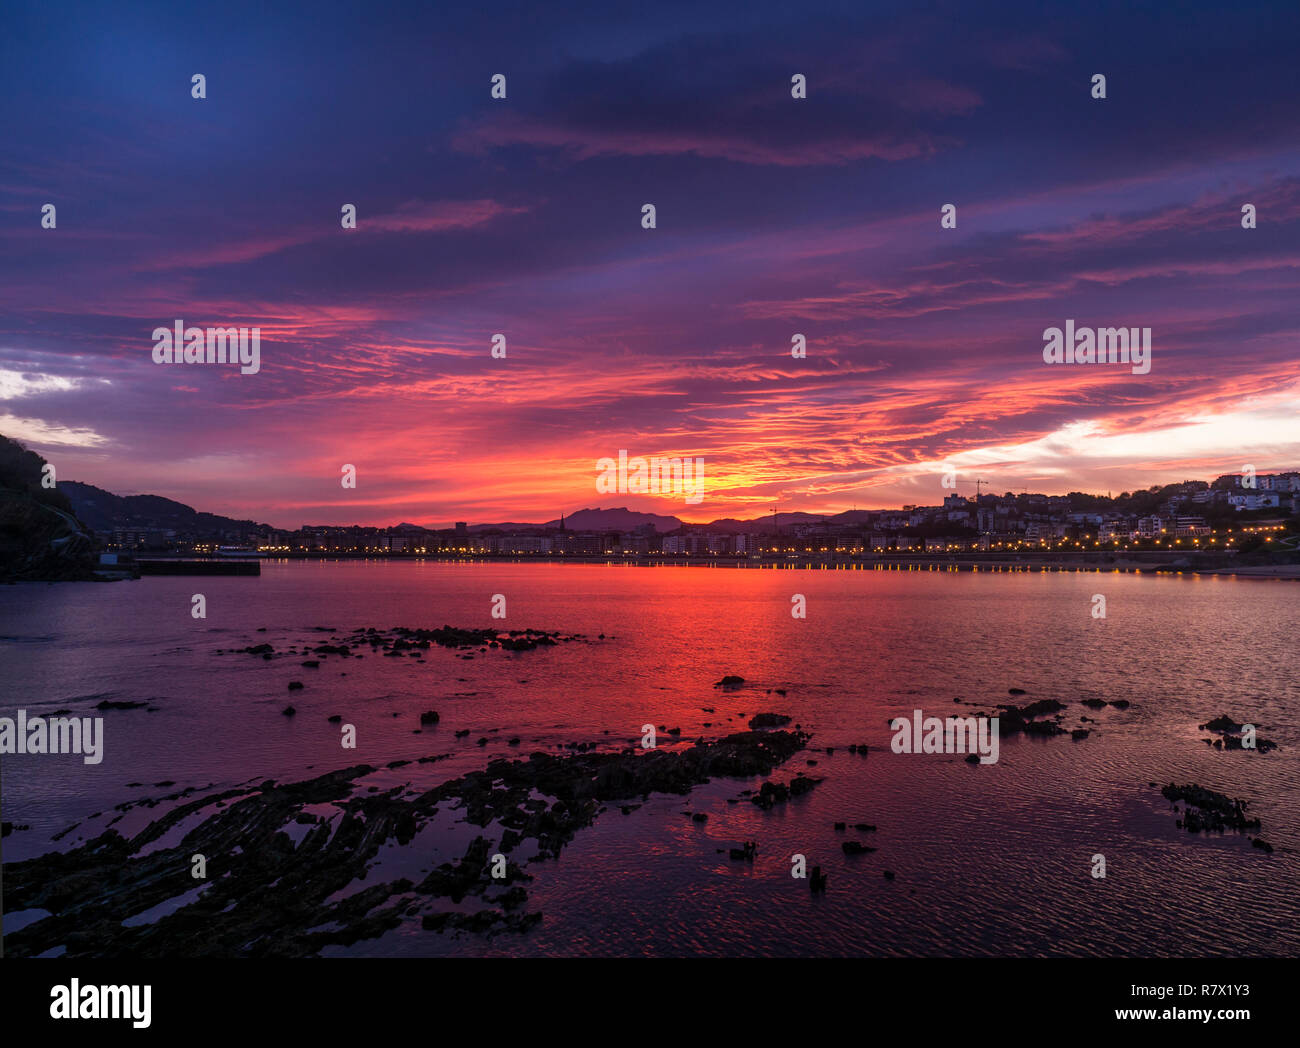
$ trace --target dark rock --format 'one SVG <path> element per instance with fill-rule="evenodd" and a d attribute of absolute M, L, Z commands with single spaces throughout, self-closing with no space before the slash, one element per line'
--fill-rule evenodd
<path fill-rule="evenodd" d="M 1246 724 L 1235 721 L 1229 715 L 1225 714 L 1199 726 L 1203 730 L 1208 730 L 1218 734 L 1222 737 L 1212 743 L 1217 748 L 1234 751 L 1249 749 L 1244 744 L 1243 734 Z M 1277 748 L 1277 744 L 1271 740 L 1263 738 L 1256 733 L 1254 751 L 1260 753 L 1266 753 Z"/>
<path fill-rule="evenodd" d="M 1177 820 L 1178 826 L 1190 832 L 1259 829 L 1261 820 L 1248 818 L 1245 811 L 1249 803 L 1241 799 L 1234 800 L 1221 793 L 1193 784 L 1178 786 L 1171 783 L 1161 789 L 1162 796 L 1174 803 L 1184 801 L 1183 819 Z"/>
<path fill-rule="evenodd" d="M 529 755 L 525 760 L 501 759 L 414 796 L 402 788 L 365 784 L 370 766 L 345 768 L 304 782 L 277 785 L 273 780 L 191 798 L 126 840 L 113 828 L 77 848 L 5 865 L 5 906 L 14 909 L 46 908 L 53 915 L 5 937 L 5 948 L 15 956 L 31 956 L 62 944 L 71 959 L 127 955 L 301 957 L 318 955 L 324 948 L 376 937 L 411 918 L 433 929 L 519 931 L 535 926 L 541 914 L 503 915 L 493 893 L 528 876 L 511 863 L 505 883 L 487 873 L 493 842 L 481 836 L 470 843 L 461 861 L 437 865 L 418 886 L 402 879 L 370 884 L 358 891 L 341 892 L 366 876 L 389 841 L 411 840 L 443 808 L 454 808 L 470 826 L 501 825 L 504 845 L 515 846 L 515 836 L 536 841 L 538 858 L 551 859 L 607 806 L 657 793 L 682 794 L 718 776 L 744 780 L 767 775 L 807 744 L 806 734 L 779 731 L 738 733 L 716 741 L 674 751 Z M 154 924 L 130 927 L 122 920 L 190 890 L 189 857 L 198 841 L 213 855 L 240 855 L 210 881 L 202 897 Z M 410 893 L 460 901 L 472 896 L 492 908 L 471 913 L 417 914 Z M 297 844 L 280 828 L 324 804 L 339 809 L 336 819 L 313 821 Z M 195 813 L 206 816 L 181 842 L 140 852 Z M 754 854 L 752 841 L 740 853 Z"/>
<path fill-rule="evenodd" d="M 1066 708 L 1057 700 L 1044 699 L 1021 707 L 1005 704 L 998 705 L 999 732 L 1001 736 L 1008 736 L 1020 733 L 1045 736 L 1064 734 L 1064 729 L 1058 724 L 1052 721 L 1041 721 L 1033 719 L 1047 714 L 1056 713 Z"/>

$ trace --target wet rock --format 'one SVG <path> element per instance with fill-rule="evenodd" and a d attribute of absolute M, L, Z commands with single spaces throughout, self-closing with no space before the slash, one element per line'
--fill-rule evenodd
<path fill-rule="evenodd" d="M 809 777 L 799 774 L 790 782 L 790 792 L 791 796 L 800 796 L 812 790 L 816 784 L 820 783 L 823 779 Z"/>
<path fill-rule="evenodd" d="M 766 775 L 806 745 L 806 734 L 779 731 L 739 733 L 679 751 L 559 754 L 535 753 L 522 760 L 503 759 L 413 796 L 408 785 L 368 784 L 363 779 L 376 769 L 363 765 L 280 786 L 272 780 L 188 799 L 127 840 L 114 828 L 76 848 L 5 866 L 5 904 L 12 909 L 46 908 L 52 915 L 6 937 L 6 952 L 27 957 L 64 944 L 68 957 L 314 956 L 326 947 L 376 937 L 416 916 L 410 894 L 490 903 L 492 893 L 529 877 L 511 862 L 504 885 L 487 871 L 493 841 L 477 836 L 460 861 L 440 864 L 418 886 L 404 879 L 371 884 L 350 894 L 340 892 L 365 877 L 387 842 L 410 840 L 443 808 L 455 809 L 470 826 L 495 826 L 536 842 L 538 859 L 551 859 L 607 806 L 658 792 L 682 795 L 717 776 L 747 778 Z M 534 927 L 540 914 L 505 915 L 495 908 L 450 916 L 428 914 L 420 920 L 435 928 L 497 933 Z M 197 849 L 209 855 L 213 876 L 201 897 L 154 924 L 128 927 L 124 919 L 192 890 L 189 857 Z M 281 828 L 325 804 L 338 810 L 334 819 L 314 821 L 297 844 Z M 174 846 L 147 848 L 190 816 L 205 816 Z"/>
<path fill-rule="evenodd" d="M 1198 726 L 1202 730 L 1207 730 L 1217 734 L 1221 737 L 1213 741 L 1215 748 L 1237 751 L 1252 748 L 1245 746 L 1244 735 L 1246 724 L 1238 722 L 1228 715 L 1224 714 Z M 1261 754 L 1278 748 L 1276 743 L 1261 736 L 1256 732 L 1253 749 Z"/>
<path fill-rule="evenodd" d="M 758 793 L 751 798 L 751 802 L 768 811 L 777 803 L 782 803 L 789 798 L 789 788 L 783 784 L 764 781 Z"/>
<path fill-rule="evenodd" d="M 764 782 L 757 793 L 750 798 L 752 802 L 764 810 L 769 810 L 777 804 L 786 802 L 791 796 L 799 796 L 810 791 L 814 786 L 823 780 L 798 775 L 787 785 L 769 780 Z"/>
<path fill-rule="evenodd" d="M 420 714 L 419 720 L 421 725 L 428 725 L 437 724 L 440 719 L 439 715 L 436 711 L 428 710 Z"/>
<path fill-rule="evenodd" d="M 527 899 L 527 892 L 521 887 L 517 886 L 513 886 L 504 893 L 498 901 L 506 911 L 511 911 L 520 907 L 526 903 Z"/>
<path fill-rule="evenodd" d="M 1022 733 L 1031 735 L 1046 736 L 1064 734 L 1065 730 L 1056 722 L 1034 719 L 1064 710 L 1065 706 L 1056 700 L 1044 699 L 1021 707 L 1002 703 L 998 707 L 999 732 L 1002 737 Z"/>
<path fill-rule="evenodd" d="M 1196 784 L 1178 785 L 1171 783 L 1161 789 L 1162 795 L 1172 803 L 1184 802 L 1183 818 L 1175 822 L 1189 832 L 1259 829 L 1260 819 L 1248 817 L 1245 810 L 1249 803 L 1240 799 L 1232 799 L 1225 795 Z"/>
<path fill-rule="evenodd" d="M 292 716 L 296 714 L 296 709 L 291 705 L 286 707 L 281 711 L 283 716 Z"/>
<path fill-rule="evenodd" d="M 1032 718 L 1065 710 L 1065 705 L 1055 700 L 1045 699 L 1020 707 L 1009 705 L 1000 705 L 999 709 L 1010 711 L 1026 718 Z"/>
<path fill-rule="evenodd" d="M 750 718 L 748 724 L 751 729 L 774 728 L 783 727 L 791 722 L 792 718 L 788 716 L 772 713 L 760 713 Z"/>
<path fill-rule="evenodd" d="M 745 683 L 745 678 L 737 675 L 724 675 L 719 681 L 715 682 L 714 687 L 727 688 L 736 688 Z"/>
<path fill-rule="evenodd" d="M 301 690 L 304 688 L 303 683 L 299 681 L 290 681 L 288 684 L 288 691 Z"/>

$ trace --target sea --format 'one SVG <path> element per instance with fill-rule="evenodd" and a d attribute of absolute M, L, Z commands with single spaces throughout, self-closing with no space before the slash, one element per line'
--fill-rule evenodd
<path fill-rule="evenodd" d="M 1295 956 L 1300 953 L 1300 653 L 1295 640 L 1300 584 L 1289 580 L 1092 570 L 679 566 L 511 561 L 266 560 L 259 577 L 152 577 L 113 583 L 20 584 L 0 587 L 0 714 L 102 716 L 104 759 L 90 766 L 75 755 L 8 754 L 0 758 L 0 810 L 17 828 L 3 840 L 4 864 L 75 846 L 104 831 L 117 806 L 190 788 L 206 793 L 268 778 L 287 783 L 349 766 L 449 755 L 384 774 L 424 789 L 500 758 L 634 746 L 652 724 L 663 747 L 742 732 L 757 713 L 783 713 L 813 738 L 771 777 L 784 782 L 799 773 L 822 780 L 812 791 L 766 811 L 749 801 L 760 780 L 715 779 L 685 795 L 655 795 L 627 815 L 613 804 L 551 861 L 534 867 L 527 908 L 544 916 L 529 932 L 488 936 L 425 930 L 418 919 L 325 955 L 410 956 Z M 269 642 L 278 652 L 358 629 L 446 626 L 557 631 L 582 638 L 530 651 L 430 649 L 423 658 L 326 659 L 312 670 L 298 657 L 261 658 L 234 650 Z M 894 753 L 892 718 L 968 716 L 1046 699 L 1065 703 L 1063 726 L 1088 728 L 1086 738 L 1003 736 L 996 764 L 971 764 L 955 753 Z M 1239 833 L 1187 833 L 1159 786 L 1192 782 L 1248 802 L 1271 855 Z M 416 874 L 460 854 L 479 829 L 456 823 L 455 812 L 407 846 L 384 849 L 369 880 Z M 1272 752 L 1218 749 L 1201 725 L 1225 713 L 1278 745 Z M 113 827 L 128 834 L 168 809 L 133 805 Z M 801 857 L 829 877 L 824 894 L 793 874 Z M 754 862 L 733 862 L 728 850 L 748 840 L 759 845 Z M 357 749 L 343 749 L 334 715 L 356 727 Z M 43 915 L 5 913 L 6 932 Z M 157 919 L 189 902 L 182 897 L 141 918 Z M 865 841 L 875 852 L 845 855 L 847 839 Z M 716 686 L 726 674 L 745 678 L 736 689 Z M 420 726 L 425 710 L 438 711 L 437 726 Z M 195 594 L 203 595 L 206 617 L 194 618 Z"/>

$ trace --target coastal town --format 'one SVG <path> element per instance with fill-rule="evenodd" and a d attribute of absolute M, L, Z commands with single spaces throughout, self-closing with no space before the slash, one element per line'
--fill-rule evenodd
<path fill-rule="evenodd" d="M 408 556 L 691 559 L 732 560 L 793 556 L 858 557 L 1019 553 L 1146 552 L 1178 553 L 1292 550 L 1300 529 L 1300 470 L 1246 477 L 1234 474 L 1109 496 L 1085 494 L 1049 495 L 1029 493 L 948 494 L 939 505 L 907 505 L 895 510 L 852 510 L 836 514 L 777 513 L 749 520 L 723 520 L 701 525 L 623 510 L 587 510 L 538 525 L 492 525 L 458 522 L 447 529 L 403 524 L 387 527 L 308 525 L 288 531 L 242 521 L 181 528 L 118 526 L 95 532 L 102 547 L 110 551 L 279 556 Z"/>

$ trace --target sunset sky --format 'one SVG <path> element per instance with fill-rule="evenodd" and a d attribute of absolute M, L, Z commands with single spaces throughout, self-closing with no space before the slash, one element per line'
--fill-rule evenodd
<path fill-rule="evenodd" d="M 0 430 L 51 459 L 60 477 L 276 524 L 544 520 L 588 506 L 625 506 L 692 519 L 939 503 L 943 469 L 958 470 L 958 490 L 1119 491 L 1240 470 L 1300 468 L 1300 7 L 1292 0 L 1215 10 L 1198 4 L 712 3 L 451 5 L 223 4 L 202 15 L 173 5 L 61 5 L 16 2 L 0 29 Z M 705 499 L 597 495 L 595 462 L 618 453 L 703 457 Z M 151 331 L 180 319 L 188 325 L 261 327 L 261 369 L 153 364 Z M 1152 328 L 1153 367 L 1044 365 L 1043 330 L 1065 324 Z M 940 207 L 957 205 L 957 229 L 940 229 Z M 355 203 L 359 228 L 341 229 L 340 208 Z M 507 359 L 488 355 L 495 332 L 507 335 Z M 340 487 L 342 464 L 358 467 L 356 490 Z M 807 359 L 790 358 L 793 334 L 807 335 Z M 1107 75 L 1107 99 L 1091 98 L 1092 74 Z M 507 99 L 489 97 L 494 73 L 507 76 Z M 57 206 L 57 229 L 40 228 L 43 204 Z M 657 206 L 657 229 L 641 228 L 642 204 Z M 793 74 L 807 76 L 807 99 L 791 99 Z M 1244 203 L 1256 205 L 1258 229 L 1241 228 Z M 191 98 L 192 74 L 205 74 L 207 98 Z"/>

